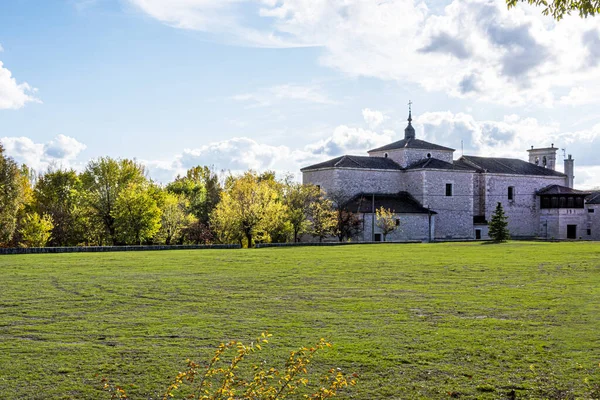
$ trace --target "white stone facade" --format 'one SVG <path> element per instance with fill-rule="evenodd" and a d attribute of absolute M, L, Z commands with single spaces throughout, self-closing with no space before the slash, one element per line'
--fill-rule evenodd
<path fill-rule="evenodd" d="M 554 147 L 528 150 L 530 162 L 522 160 L 465 156 L 453 161 L 453 150 L 415 139 L 410 122 L 405 139 L 369 152 L 369 157 L 349 156 L 362 166 L 353 168 L 326 162 L 302 169 L 304 183 L 318 185 L 327 193 L 343 193 L 348 197 L 363 194 L 392 194 L 406 191 L 427 211 L 433 211 L 431 219 L 426 212 L 421 214 L 399 213 L 400 229 L 388 236 L 388 240 L 398 241 L 411 240 L 429 240 L 429 229 L 434 240 L 467 240 L 488 238 L 488 224 L 497 205 L 501 203 L 508 218 L 508 227 L 512 238 L 566 239 L 568 228 L 570 238 L 600 240 L 600 205 L 587 205 L 583 208 L 541 208 L 539 191 L 545 188 L 556 186 L 575 192 L 575 196 L 582 196 L 582 192 L 570 189 L 572 182 L 567 175 L 554 171 Z M 359 216 L 363 221 L 363 232 L 357 239 L 367 241 L 372 239 L 372 213 L 365 213 Z M 539 165 L 539 157 L 548 162 L 546 167 Z M 390 160 L 397 164 L 397 169 L 389 169 Z M 385 165 L 377 162 L 383 158 L 387 159 Z"/>

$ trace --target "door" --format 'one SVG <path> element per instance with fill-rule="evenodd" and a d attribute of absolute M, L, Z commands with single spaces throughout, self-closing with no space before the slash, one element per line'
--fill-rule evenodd
<path fill-rule="evenodd" d="M 381 242 L 382 240 L 382 234 L 380 233 L 375 233 L 374 237 L 374 241 L 377 242 Z"/>
<path fill-rule="evenodd" d="M 481 229 L 476 229 L 475 232 L 475 238 L 476 240 L 480 240 L 481 238 Z"/>
<path fill-rule="evenodd" d="M 577 239 L 577 225 L 567 225 L 567 239 Z"/>

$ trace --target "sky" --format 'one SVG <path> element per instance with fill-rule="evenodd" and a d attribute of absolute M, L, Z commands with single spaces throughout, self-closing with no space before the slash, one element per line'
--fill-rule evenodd
<path fill-rule="evenodd" d="M 527 148 L 556 146 L 558 160 L 571 153 L 575 161 L 575 188 L 586 189 L 600 185 L 600 17 L 569 16 L 558 22 L 541 14 L 542 9 L 522 4 L 508 11 L 505 2 L 481 0 L 50 0 L 0 1 L 0 141 L 10 156 L 42 173 L 49 168 L 84 169 L 88 161 L 102 156 L 134 158 L 147 166 L 150 177 L 165 184 L 195 165 L 208 165 L 220 171 L 271 170 L 300 177 L 299 168 L 344 154 L 367 155 L 367 150 L 404 138 L 409 99 L 412 103 L 413 121 L 418 138 L 456 149 L 455 159 L 463 154 L 527 159 Z"/>

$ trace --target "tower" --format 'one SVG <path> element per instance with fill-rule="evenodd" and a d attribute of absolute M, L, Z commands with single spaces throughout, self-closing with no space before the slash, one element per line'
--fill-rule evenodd
<path fill-rule="evenodd" d="M 573 160 L 571 153 L 570 155 L 569 153 L 568 158 L 564 159 L 564 174 L 567 175 L 567 187 L 572 188 L 573 188 L 574 180 L 574 158 Z"/>
<path fill-rule="evenodd" d="M 532 146 L 530 150 L 527 150 L 529 154 L 529 162 L 539 166 L 553 170 L 555 170 L 556 164 L 556 152 L 558 149 L 552 144 L 550 148 L 537 148 L 537 149 Z"/>
<path fill-rule="evenodd" d="M 408 126 L 405 129 L 405 140 L 414 139 L 415 139 L 416 135 L 415 130 L 411 123 L 412 122 L 411 109 L 412 102 L 410 100 L 408 104 L 409 106 Z"/>

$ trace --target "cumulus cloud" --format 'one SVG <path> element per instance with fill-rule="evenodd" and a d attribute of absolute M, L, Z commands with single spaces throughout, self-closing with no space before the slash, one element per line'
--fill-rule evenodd
<path fill-rule="evenodd" d="M 591 18 L 567 17 L 557 23 L 549 17 L 542 16 L 538 8 L 522 4 L 508 11 L 504 0 L 453 0 L 442 10 L 430 10 L 426 1 L 418 0 L 367 1 L 359 0 L 225 0 L 217 2 L 206 0 L 128 0 L 147 14 L 174 27 L 206 31 L 220 37 L 233 37 L 240 44 L 281 46 L 316 45 L 324 47 L 320 63 L 352 76 L 362 76 L 416 83 L 427 90 L 445 92 L 453 96 L 514 105 L 536 104 L 550 106 L 567 90 L 587 82 L 600 81 L 597 20 Z"/>
<path fill-rule="evenodd" d="M 372 129 L 376 128 L 384 122 L 388 118 L 381 112 L 376 110 L 372 110 L 368 108 L 362 110 L 363 119 Z"/>
<path fill-rule="evenodd" d="M 67 168 L 76 167 L 78 164 L 76 160 L 79 154 L 86 149 L 86 145 L 71 137 L 60 134 L 53 139 L 46 143 L 37 143 L 27 137 L 3 137 L 0 140 L 6 150 L 7 155 L 13 157 L 17 162 L 25 164 L 37 171 L 43 171 L 50 167 L 60 167 Z"/>
<path fill-rule="evenodd" d="M 19 109 L 29 102 L 40 102 L 35 96 L 36 89 L 32 88 L 27 82 L 18 83 L 12 75 L 11 71 L 4 67 L 2 62 L 0 60 L 0 109 Z"/>

